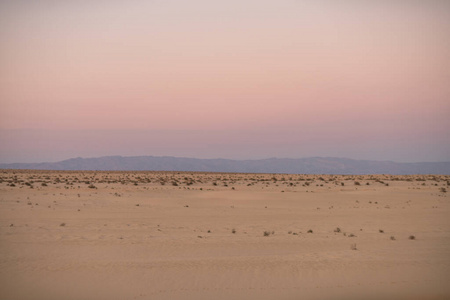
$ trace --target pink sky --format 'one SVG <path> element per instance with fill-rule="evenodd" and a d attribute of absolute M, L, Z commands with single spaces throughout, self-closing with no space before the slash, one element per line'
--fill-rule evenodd
<path fill-rule="evenodd" d="M 0 1 L 0 162 L 29 162 L 54 161 L 78 156 L 129 155 L 168 155 L 207 158 L 219 157 L 241 159 L 276 157 L 335 156 L 363 159 L 410 161 L 450 161 L 450 1 L 426 1 L 311 1 L 64 1 L 44 0 L 40 1 Z"/>

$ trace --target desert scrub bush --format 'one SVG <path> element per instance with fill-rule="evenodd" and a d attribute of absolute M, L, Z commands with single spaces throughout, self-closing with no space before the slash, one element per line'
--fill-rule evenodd
<path fill-rule="evenodd" d="M 313 231 L 314 230 L 310 229 L 306 232 L 309 233 L 313 233 Z"/>
<path fill-rule="evenodd" d="M 380 229 L 379 228 L 379 233 L 384 233 L 384 230 Z"/>
<path fill-rule="evenodd" d="M 270 232 L 268 231 L 264 231 L 263 236 L 270 236 Z"/>
<path fill-rule="evenodd" d="M 445 193 L 447 192 L 446 188 L 442 188 L 444 187 L 440 188 L 440 192 Z"/>
<path fill-rule="evenodd" d="M 97 188 L 95 185 L 91 184 L 88 186 L 88 188 L 95 189 Z"/>
<path fill-rule="evenodd" d="M 356 181 L 355 180 L 354 185 L 355 185 L 359 186 L 360 184 L 360 182 Z"/>
<path fill-rule="evenodd" d="M 356 243 L 352 244 L 350 246 L 351 251 L 352 250 L 357 250 Z"/>
<path fill-rule="evenodd" d="M 396 239 L 393 235 L 392 237 L 391 235 L 390 240 L 396 240 Z"/>
<path fill-rule="evenodd" d="M 413 235 L 410 235 L 409 238 L 410 240 L 414 240 L 417 238 Z"/>
<path fill-rule="evenodd" d="M 236 230 L 233 228 L 231 232 L 234 234 L 236 233 Z"/>
<path fill-rule="evenodd" d="M 338 226 L 334 231 L 334 232 L 339 233 L 341 232 L 341 230 Z"/>

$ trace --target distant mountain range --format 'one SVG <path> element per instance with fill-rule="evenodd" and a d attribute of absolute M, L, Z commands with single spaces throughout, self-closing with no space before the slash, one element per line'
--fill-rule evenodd
<path fill-rule="evenodd" d="M 354 160 L 345 158 L 325 157 L 316 157 L 295 159 L 283 158 L 275 158 L 252 160 L 208 159 L 204 159 L 173 157 L 138 156 L 132 157 L 108 156 L 95 158 L 74 158 L 58 162 L 36 163 L 22 163 L 0 164 L 0 169 L 71 170 L 141 171 L 192 171 L 215 172 L 262 173 L 314 174 L 414 174 L 435 174 L 450 175 L 450 162 L 434 162 L 400 163 L 389 161 Z"/>

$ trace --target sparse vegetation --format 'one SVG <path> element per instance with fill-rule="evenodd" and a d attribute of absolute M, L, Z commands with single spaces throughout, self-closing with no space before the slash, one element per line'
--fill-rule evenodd
<path fill-rule="evenodd" d="M 300 175 L 234 174 L 175 172 L 96 172 L 17 171 L 15 175 L 9 170 L 6 174 L 0 175 L 0 183 L 5 195 L 2 199 L 6 214 L 11 211 L 11 215 L 22 210 L 36 222 L 6 217 L 3 226 L 12 234 L 25 232 L 25 223 L 29 224 L 30 233 L 38 233 L 48 229 L 63 235 L 72 235 L 74 228 L 78 229 L 79 219 L 87 217 L 94 222 L 100 222 L 103 230 L 104 219 L 94 221 L 92 208 L 100 209 L 106 206 L 103 199 L 108 199 L 109 203 L 120 203 L 125 211 L 134 212 L 144 219 L 122 221 L 122 226 L 131 226 L 120 232 L 128 243 L 139 234 L 129 233 L 136 228 L 144 238 L 179 236 L 189 231 L 183 238 L 191 238 L 200 245 L 210 241 L 220 241 L 224 236 L 238 242 L 244 238 L 272 244 L 276 241 L 298 244 L 305 242 L 312 244 L 327 241 L 336 245 L 335 250 L 349 242 L 360 242 L 359 250 L 355 243 L 351 245 L 351 249 L 361 251 L 348 253 L 355 255 L 374 245 L 392 251 L 404 246 L 414 247 L 429 240 L 425 233 L 434 230 L 428 227 L 419 232 L 408 227 L 406 234 L 400 234 L 409 224 L 402 224 L 398 228 L 390 223 L 382 223 L 383 218 L 392 215 L 415 213 L 423 207 L 430 216 L 444 216 L 448 208 L 446 204 L 449 176 L 443 176 L 337 175 Z M 178 214 L 193 220 L 204 212 L 231 219 L 232 230 L 221 223 L 213 231 L 205 229 L 214 223 L 209 219 L 202 220 L 199 224 L 178 225 L 159 217 L 160 208 L 167 208 L 163 199 L 176 199 L 168 204 Z M 266 216 L 281 215 L 296 218 L 283 220 L 278 223 L 253 223 L 252 218 L 245 224 L 238 222 L 249 212 Z M 253 203 L 241 195 L 266 191 L 271 192 Z M 355 217 L 355 221 L 342 222 L 335 216 L 342 216 L 344 212 L 346 216 Z M 365 222 L 365 212 L 371 217 L 378 215 L 382 217 L 373 222 Z M 110 238 L 117 242 L 118 234 L 100 234 L 106 239 Z M 44 213 L 50 216 L 47 225 L 39 219 Z M 293 203 L 296 198 L 307 198 L 307 203 Z M 326 220 L 322 224 L 311 222 L 312 217 Z M 106 230 L 114 230 L 118 227 L 110 221 Z M 429 198 L 429 202 L 422 202 L 417 195 L 424 195 Z M 398 191 L 404 192 L 405 198 L 394 198 Z M 153 216 L 157 216 L 162 226 L 157 228 Z M 303 219 L 302 210 L 307 210 L 308 217 Z M 316 230 L 301 228 L 311 224 Z M 328 197 L 332 193 L 340 193 L 339 197 Z M 337 223 L 345 229 L 335 227 Z M 277 229 L 277 234 L 269 229 Z M 383 187 L 390 185 L 392 190 Z M 437 230 L 431 238 L 438 235 Z M 351 233 L 361 231 L 358 235 Z M 381 225 L 383 229 L 375 229 Z M 38 229 L 41 224 L 44 229 Z M 433 182 L 436 177 L 439 181 Z M 349 240 L 344 237 L 354 238 Z"/>

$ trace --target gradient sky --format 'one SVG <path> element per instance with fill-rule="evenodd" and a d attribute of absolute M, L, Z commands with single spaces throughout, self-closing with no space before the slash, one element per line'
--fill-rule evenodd
<path fill-rule="evenodd" d="M 32 162 L 55 161 L 79 156 L 90 157 L 109 155 L 164 155 L 207 158 L 253 159 L 275 157 L 339 156 L 360 159 L 405 161 L 450 161 L 450 1 L 394 1 L 334 0 L 285 1 L 249 0 L 208 1 L 68 0 L 18 1 L 0 1 L 0 162 Z"/>

